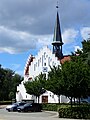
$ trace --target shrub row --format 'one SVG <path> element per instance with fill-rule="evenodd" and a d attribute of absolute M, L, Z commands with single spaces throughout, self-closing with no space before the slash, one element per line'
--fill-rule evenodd
<path fill-rule="evenodd" d="M 59 117 L 60 118 L 68 118 L 81 119 L 90 119 L 90 106 L 73 106 L 75 107 L 70 107 L 62 108 L 62 107 L 58 109 Z"/>
<path fill-rule="evenodd" d="M 42 104 L 42 108 L 43 110 L 52 111 L 58 111 L 59 115 L 59 118 L 67 118 L 82 119 L 90 119 L 90 104 L 83 104 L 79 106 L 80 105 L 73 105 L 73 106 L 72 108 L 70 104 L 51 104 L 47 103 L 49 104 Z"/>
<path fill-rule="evenodd" d="M 58 107 L 58 105 L 56 104 L 48 104 L 50 103 L 46 104 L 43 103 L 42 106 L 43 111 L 44 110 L 51 111 L 57 111 Z"/>
<path fill-rule="evenodd" d="M 12 101 L 0 101 L 0 105 L 7 105 L 12 104 Z"/>

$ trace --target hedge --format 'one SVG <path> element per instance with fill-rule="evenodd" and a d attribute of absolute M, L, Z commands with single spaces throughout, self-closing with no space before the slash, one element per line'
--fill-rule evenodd
<path fill-rule="evenodd" d="M 59 117 L 60 118 L 68 118 L 81 119 L 90 119 L 90 106 L 75 106 L 73 107 L 60 108 L 58 109 Z"/>
<path fill-rule="evenodd" d="M 42 104 L 42 108 L 43 110 L 52 111 L 57 111 L 58 107 L 58 105 L 56 104 Z"/>
<path fill-rule="evenodd" d="M 54 111 L 58 111 L 58 108 L 63 107 L 72 106 L 68 104 L 63 103 L 65 104 L 52 103 L 42 103 L 42 108 L 43 110 Z"/>
<path fill-rule="evenodd" d="M 12 101 L 0 101 L 0 105 L 7 105 L 12 104 Z"/>

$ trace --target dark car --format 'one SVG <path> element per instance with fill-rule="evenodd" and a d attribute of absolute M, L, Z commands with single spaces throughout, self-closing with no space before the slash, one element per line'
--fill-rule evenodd
<path fill-rule="evenodd" d="M 35 103 L 27 103 L 23 106 L 19 106 L 17 109 L 18 112 L 30 112 L 28 111 L 35 112 L 40 112 L 42 109 L 41 104 Z"/>
<path fill-rule="evenodd" d="M 17 111 L 17 107 L 22 106 L 27 103 L 25 102 L 18 102 L 14 103 L 12 105 L 8 105 L 6 108 L 6 109 L 8 112 L 13 111 Z"/>

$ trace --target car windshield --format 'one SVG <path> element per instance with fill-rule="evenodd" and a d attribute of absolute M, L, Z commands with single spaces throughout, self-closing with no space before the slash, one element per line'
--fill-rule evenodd
<path fill-rule="evenodd" d="M 17 105 L 17 103 L 13 103 L 12 105 Z"/>
<path fill-rule="evenodd" d="M 23 106 L 32 106 L 32 104 L 28 103 Z"/>

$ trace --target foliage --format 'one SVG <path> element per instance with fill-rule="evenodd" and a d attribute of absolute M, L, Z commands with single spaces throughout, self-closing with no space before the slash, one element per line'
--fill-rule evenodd
<path fill-rule="evenodd" d="M 65 87 L 64 89 L 62 78 L 62 73 L 61 66 L 56 66 L 58 67 L 52 66 L 54 67 L 50 69 L 52 70 L 48 73 L 48 78 L 45 85 L 45 89 L 46 89 L 52 92 L 57 95 L 58 95 L 59 99 L 59 104 L 60 102 L 60 95 L 63 94 Z"/>
<path fill-rule="evenodd" d="M 43 110 L 52 111 L 57 111 L 59 106 L 61 106 L 59 104 L 55 104 L 47 103 L 42 103 L 42 108 Z"/>
<path fill-rule="evenodd" d="M 62 107 L 58 109 L 59 117 L 60 118 L 68 118 L 81 119 L 90 119 L 90 106 L 73 106 L 75 107 L 70 108 L 72 107 L 66 107 L 62 108 Z"/>
<path fill-rule="evenodd" d="M 10 92 L 9 95 L 10 100 L 12 100 L 14 97 L 14 93 L 12 92 Z"/>
<path fill-rule="evenodd" d="M 83 40 L 82 45 L 83 49 L 83 53 L 85 53 L 90 52 L 90 39 L 86 40 Z"/>
<path fill-rule="evenodd" d="M 78 60 L 74 62 L 74 61 L 65 62 L 62 66 L 62 72 L 64 87 L 67 88 L 65 94 L 66 96 L 70 97 L 79 98 L 83 97 L 83 98 L 88 96 L 88 93 L 87 93 L 89 86 L 88 87 L 90 78 L 89 74 L 90 76 L 90 70 L 87 64 L 83 63 L 80 59 L 76 59 Z"/>
<path fill-rule="evenodd" d="M 41 94 L 45 93 L 45 91 L 46 91 L 43 87 L 44 84 L 43 84 L 45 81 L 45 76 L 41 73 L 40 75 L 34 78 L 34 80 L 25 82 L 25 84 L 24 84 L 27 92 L 28 94 L 35 95 L 38 99 L 38 104 L 39 102 L 39 98 Z"/>
<path fill-rule="evenodd" d="M 16 88 L 19 83 L 21 83 L 21 82 L 23 79 L 23 77 L 19 76 L 21 75 L 15 74 L 15 72 L 9 69 L 3 69 L 0 64 L 0 100 L 10 100 L 10 95 L 12 91 L 14 93 L 13 97 L 15 98 L 16 92 Z"/>

